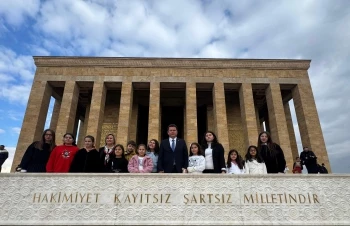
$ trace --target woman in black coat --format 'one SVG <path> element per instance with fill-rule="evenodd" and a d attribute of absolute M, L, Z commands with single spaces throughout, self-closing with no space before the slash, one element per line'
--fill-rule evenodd
<path fill-rule="evenodd" d="M 50 129 L 46 129 L 43 133 L 40 141 L 33 142 L 27 149 L 24 154 L 20 164 L 19 166 L 20 170 L 20 172 L 35 172 L 37 173 L 42 172 L 46 172 L 46 165 L 50 156 L 52 150 L 56 147 L 55 140 L 55 133 L 54 131 Z"/>
<path fill-rule="evenodd" d="M 286 163 L 283 151 L 279 145 L 273 142 L 269 133 L 267 132 L 262 132 L 259 134 L 258 141 L 258 150 L 265 163 L 267 169 L 267 173 L 284 173 L 285 167 L 286 167 Z"/>
<path fill-rule="evenodd" d="M 224 150 L 223 146 L 219 143 L 217 138 L 214 132 L 210 131 L 207 131 L 204 135 L 202 142 L 202 147 L 205 159 L 205 169 L 202 173 L 226 173 L 225 159 L 224 156 Z"/>
<path fill-rule="evenodd" d="M 70 172 L 74 172 L 79 173 L 77 172 L 86 173 L 97 172 L 101 172 L 101 167 L 100 156 L 99 152 L 95 149 L 94 144 L 95 140 L 93 136 L 87 135 L 84 139 L 84 148 L 80 149 L 75 155 L 69 170 Z"/>

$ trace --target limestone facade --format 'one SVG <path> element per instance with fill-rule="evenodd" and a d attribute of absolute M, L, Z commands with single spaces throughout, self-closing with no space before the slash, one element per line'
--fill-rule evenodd
<path fill-rule="evenodd" d="M 17 147 L 12 170 L 19 164 L 28 145 L 35 140 L 39 140 L 46 120 L 50 99 L 54 96 L 55 102 L 50 127 L 56 131 L 56 142 L 61 145 L 63 133 L 74 132 L 81 147 L 84 135 L 94 135 L 97 146 L 102 146 L 106 135 L 110 133 L 114 134 L 118 143 L 126 145 L 127 141 L 132 139 L 139 143 L 145 143 L 152 138 L 159 140 L 166 138 L 166 129 L 169 122 L 177 124 L 179 129 L 179 137 L 185 138 L 188 144 L 201 141 L 206 130 L 214 131 L 223 145 L 227 154 L 230 149 L 237 149 L 244 157 L 248 145 L 257 145 L 258 135 L 264 125 L 271 134 L 275 142 L 280 144 L 283 150 L 290 170 L 297 152 L 294 129 L 288 102 L 293 99 L 303 145 L 311 148 L 319 158 L 330 169 L 328 157 L 309 78 L 307 71 L 310 65 L 310 60 L 257 60 L 221 59 L 136 58 L 61 57 L 33 57 L 37 68 Z"/>

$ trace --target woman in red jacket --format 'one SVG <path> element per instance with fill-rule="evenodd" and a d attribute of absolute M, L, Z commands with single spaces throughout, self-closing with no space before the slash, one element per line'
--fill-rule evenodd
<path fill-rule="evenodd" d="M 48 162 L 46 166 L 46 171 L 48 172 L 63 173 L 69 172 L 70 167 L 75 155 L 79 149 L 76 145 L 74 135 L 70 133 L 66 133 L 63 137 L 63 145 L 56 146 L 53 150 L 51 154 Z"/>

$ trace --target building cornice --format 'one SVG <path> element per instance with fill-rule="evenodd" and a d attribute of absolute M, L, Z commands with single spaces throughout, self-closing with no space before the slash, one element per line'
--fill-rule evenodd
<path fill-rule="evenodd" d="M 34 56 L 34 62 L 37 67 L 70 67 L 93 66 L 101 67 L 122 68 L 178 68 L 201 69 L 239 69 L 237 68 L 246 69 L 278 69 L 301 70 L 309 70 L 311 60 L 300 60 L 278 59 L 222 59 L 200 58 L 137 58 L 109 57 L 50 57 Z"/>

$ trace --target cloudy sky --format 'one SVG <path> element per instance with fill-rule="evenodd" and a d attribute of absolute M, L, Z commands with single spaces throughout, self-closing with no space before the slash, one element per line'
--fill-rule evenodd
<path fill-rule="evenodd" d="M 18 138 L 35 70 L 32 56 L 105 56 L 128 57 L 177 57 L 291 59 L 312 59 L 309 74 L 333 172 L 338 173 L 350 173 L 350 136 L 345 130 L 350 127 L 350 105 L 348 95 L 350 84 L 350 0 L 304 0 L 296 1 L 286 0 L 246 1 L 220 0 L 215 1 L 175 0 L 147 1 L 127 0 L 123 1 L 91 0 L 84 1 L 80 0 L 41 1 L 37 0 L 1 0 L 0 6 L 0 144 L 4 144 L 10 152 L 10 158 L 4 165 L 4 172 L 9 170 Z M 300 136 L 297 132 L 297 140 L 301 149 Z M 293 126 L 298 130 L 296 119 Z M 295 113 L 292 107 L 292 113 L 295 120 Z"/>

